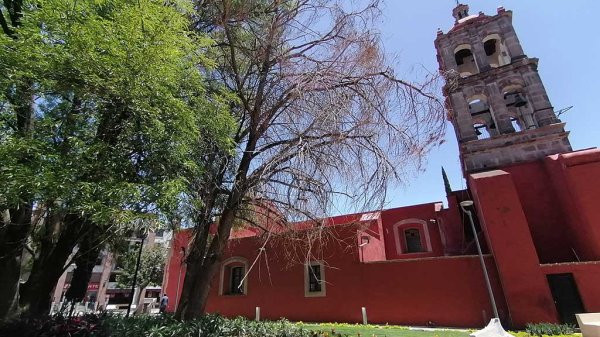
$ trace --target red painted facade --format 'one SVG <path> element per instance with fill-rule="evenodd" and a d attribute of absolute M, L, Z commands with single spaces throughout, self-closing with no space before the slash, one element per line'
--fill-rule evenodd
<path fill-rule="evenodd" d="M 448 198 L 449 207 L 443 208 L 440 202 L 392 209 L 378 212 L 327 218 L 327 234 L 335 238 L 313 248 L 314 259 L 324 263 L 324 281 L 326 290 L 324 296 L 307 297 L 304 261 L 283 253 L 291 250 L 283 232 L 273 236 L 259 255 L 265 236 L 258 236 L 255 231 L 243 230 L 234 234 L 225 253 L 222 273 L 213 282 L 207 311 L 232 316 L 254 317 L 256 307 L 261 307 L 261 318 L 268 319 L 287 318 L 292 320 L 317 321 L 362 322 L 361 308 L 366 307 L 369 322 L 382 323 L 478 327 L 484 325 L 491 317 L 492 310 L 485 286 L 481 267 L 472 247 L 472 236 L 462 235 L 469 227 L 457 203 L 469 196 L 474 200 L 479 225 L 485 244 L 486 260 L 501 318 L 508 326 L 521 327 L 530 322 L 557 322 L 559 318 L 546 277 L 553 274 L 572 274 L 586 311 L 600 311 L 600 221 L 594 207 L 594 200 L 600 200 L 600 180 L 591 178 L 600 176 L 600 150 L 593 149 L 548 157 L 542 160 L 470 175 L 468 191 L 453 192 Z M 182 253 L 189 241 L 189 232 L 183 231 L 177 234 L 172 244 L 164 287 L 172 299 L 177 297 L 185 272 L 181 262 Z M 245 273 L 254 262 L 253 268 L 249 271 L 243 294 L 228 294 L 231 266 L 244 266 Z M 418 229 L 423 252 L 408 252 L 404 230 Z M 174 310 L 177 301 L 171 300 L 169 310 Z M 307 232 L 306 223 L 302 227 L 297 233 Z"/>

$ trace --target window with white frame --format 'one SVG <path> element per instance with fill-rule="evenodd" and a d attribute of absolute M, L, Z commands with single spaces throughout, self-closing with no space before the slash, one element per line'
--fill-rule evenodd
<path fill-rule="evenodd" d="M 323 262 L 311 262 L 305 266 L 304 271 L 305 297 L 314 297 L 325 296 L 326 292 L 325 275 L 325 271 Z"/>
<path fill-rule="evenodd" d="M 427 222 L 421 219 L 412 218 L 403 220 L 393 225 L 396 247 L 396 251 L 398 255 L 409 254 L 432 252 L 431 239 L 429 234 Z"/>
<path fill-rule="evenodd" d="M 246 274 L 248 269 L 248 262 L 245 258 L 239 257 L 233 257 L 223 262 L 221 269 L 220 277 L 219 294 L 222 295 L 229 295 L 233 296 L 246 295 L 247 291 L 248 278 Z"/>

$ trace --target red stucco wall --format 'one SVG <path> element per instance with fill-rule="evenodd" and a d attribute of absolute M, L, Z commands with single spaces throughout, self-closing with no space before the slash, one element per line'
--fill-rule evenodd
<path fill-rule="evenodd" d="M 543 161 L 533 162 L 502 168 L 510 174 L 518 195 L 521 206 L 525 215 L 540 263 L 548 263 L 573 261 L 574 257 L 569 240 L 565 239 L 567 234 L 565 225 L 566 221 L 555 187 Z"/>
<path fill-rule="evenodd" d="M 476 203 L 480 221 L 485 232 L 488 243 L 496 262 L 507 304 L 511 314 L 511 320 L 514 326 L 522 327 L 531 322 L 557 322 L 558 317 L 546 278 L 540 269 L 539 262 L 523 209 L 510 173 L 498 170 L 469 175 L 469 184 Z"/>
<path fill-rule="evenodd" d="M 257 306 L 261 307 L 261 318 L 274 319 L 285 317 L 291 320 L 332 322 L 361 322 L 361 308 L 366 306 L 369 322 L 425 325 L 431 321 L 438 325 L 474 327 L 483 326 L 491 317 L 491 309 L 478 258 L 473 256 L 427 258 L 365 263 L 358 262 L 358 247 L 345 247 L 342 251 L 338 243 L 328 244 L 322 251 L 321 255 L 328 265 L 325 272 L 326 297 L 304 297 L 304 270 L 300 260 L 290 265 L 283 255 L 277 253 L 280 243 L 275 242 L 267 246 L 268 260 L 262 256 L 249 275 L 247 296 L 218 296 L 219 276 L 214 280 L 207 310 L 230 316 L 241 315 L 252 318 Z M 232 241 L 224 259 L 234 256 L 239 256 L 253 262 L 257 255 L 260 242 L 257 238 L 245 238 Z M 179 266 L 179 260 L 174 253 L 169 264 L 170 275 L 166 285 L 166 293 L 176 294 L 177 272 L 171 266 Z M 502 315 L 506 318 L 507 312 L 502 300 L 502 293 L 491 257 L 487 260 L 501 308 Z M 356 227 L 350 226 L 336 231 L 340 238 L 356 236 Z M 180 233 L 179 245 L 186 243 Z M 175 301 L 171 301 L 169 309 L 174 310 Z"/>
<path fill-rule="evenodd" d="M 546 160 L 546 164 L 552 175 L 551 180 L 556 187 L 557 193 L 561 201 L 561 207 L 566 219 L 565 225 L 570 247 L 574 258 L 570 261 L 580 260 L 585 261 L 600 260 L 600 212 L 597 211 L 600 197 L 600 149 L 590 149 L 566 154 L 550 156 Z"/>
<path fill-rule="evenodd" d="M 572 263 L 554 263 L 568 261 L 600 261 L 600 213 L 597 206 L 600 194 L 600 150 L 588 150 L 561 155 L 551 156 L 541 161 L 511 166 L 501 170 L 470 175 L 467 190 L 449 195 L 449 209 L 442 209 L 433 203 L 382 211 L 378 220 L 359 221 L 362 214 L 345 215 L 326 219 L 324 224 L 335 232 L 335 239 L 328 240 L 325 246 L 316 245 L 315 259 L 326 261 L 326 297 L 305 297 L 303 255 L 297 253 L 293 259 L 288 255 L 296 249 L 287 242 L 274 240 L 267 245 L 266 255 L 262 255 L 249 275 L 247 295 L 241 296 L 218 296 L 219 276 L 214 279 L 207 310 L 231 316 L 242 315 L 254 318 L 255 307 L 261 307 L 261 316 L 266 319 L 285 317 L 291 320 L 361 322 L 361 307 L 366 307 L 370 322 L 423 325 L 431 321 L 438 325 L 478 327 L 483 325 L 490 317 L 491 310 L 478 259 L 471 256 L 446 256 L 468 251 L 471 244 L 464 239 L 463 217 L 458 208 L 457 201 L 472 198 L 475 202 L 477 215 L 484 233 L 484 248 L 494 255 L 486 258 L 504 324 L 519 328 L 530 322 L 556 322 L 558 318 L 546 277 L 555 273 L 573 273 L 586 311 L 600 311 L 600 262 Z M 174 310 L 179 287 L 183 284 L 184 269 L 181 263 L 181 247 L 187 246 L 188 234 L 182 232 L 177 235 L 173 243 L 165 278 L 164 288 L 171 298 L 169 310 Z M 400 224 L 408 218 L 420 222 L 427 232 L 430 252 L 403 254 L 404 242 L 395 236 L 395 227 L 410 226 L 413 220 Z M 233 236 L 223 259 L 240 256 L 253 263 L 262 244 L 249 230 Z M 292 225 L 300 231 L 309 227 L 307 223 Z"/>
<path fill-rule="evenodd" d="M 384 232 L 386 252 L 386 256 L 388 260 L 405 258 L 441 256 L 444 255 L 440 234 L 437 222 L 437 216 L 435 207 L 436 203 L 431 203 L 398 208 L 383 211 L 381 217 Z M 425 222 L 425 226 L 428 232 L 431 249 L 432 251 L 415 254 L 406 254 L 402 253 L 405 249 L 405 243 L 401 232 L 397 241 L 394 229 L 400 222 L 413 219 Z M 421 239 L 423 248 L 426 246 L 426 237 L 422 234 Z M 401 226 L 400 230 L 406 227 L 416 223 L 409 222 Z"/>
<path fill-rule="evenodd" d="M 600 312 L 600 293 L 599 289 L 600 281 L 600 262 L 584 262 L 582 263 L 566 263 L 558 264 L 542 265 L 542 270 L 545 275 L 567 273 L 572 273 L 585 309 L 588 312 Z"/>

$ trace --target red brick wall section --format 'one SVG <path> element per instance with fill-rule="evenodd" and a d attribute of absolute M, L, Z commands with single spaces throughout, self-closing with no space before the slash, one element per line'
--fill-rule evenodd
<path fill-rule="evenodd" d="M 503 170 L 510 174 L 519 197 L 523 211 L 527 220 L 536 250 L 541 263 L 550 263 L 574 261 L 574 256 L 571 249 L 572 245 L 567 238 L 567 228 L 563 210 L 560 206 L 560 199 L 551 176 L 547 170 L 542 160 L 503 168 Z"/>
<path fill-rule="evenodd" d="M 521 327 L 530 322 L 557 322 L 557 314 L 546 278 L 540 268 L 538 259 L 529 229 L 527 219 L 523 211 L 520 199 L 510 174 L 499 170 L 469 175 L 469 183 L 478 211 L 478 215 L 497 266 L 506 300 L 511 316 L 512 324 L 517 327 Z"/>
<path fill-rule="evenodd" d="M 186 266 L 183 260 L 185 255 L 182 249 L 187 251 L 191 233 L 189 230 L 186 230 L 175 233 L 171 243 L 171 248 L 168 256 L 169 260 L 167 262 L 165 269 L 165 275 L 162 288 L 164 293 L 168 295 L 169 299 L 167 311 L 174 312 L 178 301 L 177 297 L 179 296 L 184 281 Z"/>
<path fill-rule="evenodd" d="M 437 223 L 429 220 L 437 220 L 437 215 L 435 207 L 436 203 L 424 204 L 386 210 L 382 212 L 382 220 L 385 239 L 385 247 L 387 260 L 406 258 L 441 256 L 444 254 L 439 228 Z M 399 231 L 399 239 L 397 243 L 394 227 L 402 222 L 410 219 L 414 219 L 425 222 L 425 226 L 428 230 L 431 247 L 431 252 L 407 254 L 402 253 L 404 245 L 404 239 L 402 231 Z M 422 234 L 422 245 L 424 246 L 426 237 Z M 398 250 L 398 245 L 402 246 L 399 254 Z M 411 225 L 411 223 L 407 223 L 401 226 Z"/>
<path fill-rule="evenodd" d="M 453 195 L 448 195 L 448 208 L 440 210 L 437 215 L 438 219 L 438 225 L 440 229 L 440 234 L 443 245 L 444 255 L 460 255 L 465 247 L 464 232 L 462 224 L 463 219 L 461 214 L 459 211 L 457 196 Z"/>
<path fill-rule="evenodd" d="M 319 255 L 326 261 L 325 278 L 326 297 L 305 297 L 304 267 L 301 263 L 287 260 L 280 252 L 282 248 L 277 241 L 267 245 L 267 258 L 262 256 L 249 274 L 247 294 L 242 296 L 218 296 L 219 280 L 215 279 L 212 285 L 208 312 L 218 312 L 227 316 L 245 316 L 253 319 L 257 305 L 261 308 L 261 316 L 265 319 L 276 319 L 283 317 L 296 321 L 325 322 L 361 322 L 361 308 L 366 306 L 369 322 L 384 323 L 425 325 L 430 322 L 442 326 L 482 327 L 491 317 L 491 308 L 483 279 L 481 267 L 477 257 L 442 257 L 366 263 L 359 263 L 358 247 L 342 247 L 336 242 L 329 243 Z M 244 257 L 251 263 L 255 260 L 261 242 L 255 238 L 242 238 L 231 244 L 224 259 L 234 256 Z M 492 259 L 487 257 L 488 263 L 501 311 L 506 319 L 507 311 Z M 166 287 L 167 293 L 176 295 L 177 271 L 171 270 Z M 337 229 L 339 237 L 356 236 L 356 226 Z M 173 253 L 169 268 L 176 268 L 180 263 Z M 186 241 L 180 239 L 173 246 L 173 250 Z M 167 309 L 174 310 L 174 299 Z"/>
<path fill-rule="evenodd" d="M 557 194 L 560 198 L 562 207 L 566 220 L 567 232 L 573 257 L 572 261 L 579 259 L 583 261 L 600 260 L 600 212 L 597 211 L 600 197 L 600 152 L 597 148 L 560 155 L 550 156 L 545 162 L 552 175 L 552 182 L 556 185 Z"/>
<path fill-rule="evenodd" d="M 363 262 L 386 261 L 385 245 L 381 220 L 381 217 L 376 220 L 372 220 L 366 225 L 364 229 L 358 229 L 356 238 L 357 242 L 356 244 L 359 248 L 359 261 Z"/>
<path fill-rule="evenodd" d="M 598 290 L 600 283 L 600 262 L 585 262 L 583 263 L 569 263 L 542 265 L 542 270 L 546 275 L 551 274 L 572 273 L 586 312 L 600 312 L 600 292 Z"/>

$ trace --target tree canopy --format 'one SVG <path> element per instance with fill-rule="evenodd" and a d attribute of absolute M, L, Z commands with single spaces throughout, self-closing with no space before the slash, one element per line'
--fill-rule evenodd
<path fill-rule="evenodd" d="M 73 247 L 91 230 L 106 236 L 122 233 L 140 221 L 158 221 L 178 211 L 181 197 L 189 186 L 187 179 L 204 175 L 206 168 L 193 156 L 207 144 L 228 150 L 232 124 L 228 112 L 229 97 L 217 87 L 207 88 L 204 73 L 216 64 L 205 55 L 212 41 L 203 34 L 189 30 L 192 2 L 180 0 L 166 2 L 157 0 L 107 0 L 87 1 L 65 0 L 14 0 L 0 6 L 4 34 L 0 36 L 0 65 L 4 75 L 0 79 L 0 206 L 3 216 L 2 239 L 16 244 L 0 256 L 12 263 L 31 239 L 35 261 L 28 281 L 36 285 L 22 288 L 21 304 L 31 308 L 33 303 L 22 303 L 40 296 L 24 296 L 45 279 L 57 279 Z M 50 276 L 47 261 L 51 257 L 55 265 Z M 19 229 L 19 234 L 11 238 L 7 229 Z M 29 215 L 18 216 L 21 209 L 31 209 Z M 20 20 L 5 20 L 15 15 L 20 16 Z"/>
<path fill-rule="evenodd" d="M 160 245 L 153 245 L 142 248 L 138 273 L 136 282 L 138 287 L 143 288 L 149 285 L 160 285 L 162 284 L 166 255 L 166 248 Z M 120 287 L 126 288 L 131 287 L 134 277 L 138 254 L 138 246 L 129 250 L 117 257 L 118 261 L 117 265 L 121 267 L 117 276 L 117 281 Z"/>
<path fill-rule="evenodd" d="M 2 143 L 0 158 L 4 164 L 1 173 L 3 202 L 11 206 L 25 190 L 43 203 L 49 200 L 61 200 L 61 206 L 73 211 L 88 214 L 99 222 L 127 219 L 134 211 L 172 208 L 184 184 L 182 170 L 190 170 L 200 175 L 202 169 L 190 155 L 198 144 L 198 137 L 220 138 L 226 142 L 228 117 L 219 110 L 219 103 L 206 92 L 200 68 L 214 64 L 201 53 L 211 40 L 187 31 L 188 21 L 183 13 L 190 10 L 190 2 L 173 0 L 168 7 L 161 1 L 128 1 L 124 0 L 86 1 L 47 0 L 31 2 L 35 9 L 28 12 L 14 40 L 4 35 L 1 59 L 6 65 L 2 91 Z M 15 128 L 15 106 L 22 103 L 14 94 L 17 85 L 26 85 L 30 90 L 34 127 L 29 137 L 20 137 Z"/>

